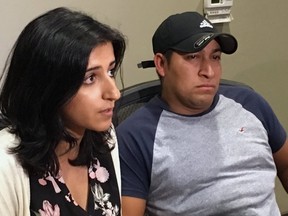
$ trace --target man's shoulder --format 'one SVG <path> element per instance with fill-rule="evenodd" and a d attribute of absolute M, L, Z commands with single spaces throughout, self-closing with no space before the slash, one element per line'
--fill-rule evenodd
<path fill-rule="evenodd" d="M 242 104 L 243 106 L 255 104 L 266 106 L 267 104 L 266 100 L 258 93 L 255 90 L 248 86 L 232 85 L 233 86 L 227 85 L 220 85 L 219 88 L 218 92 L 219 94 L 231 99 L 238 103 Z"/>
<path fill-rule="evenodd" d="M 224 95 L 225 96 L 238 96 L 239 94 L 250 95 L 257 95 L 253 88 L 245 85 L 220 85 L 219 88 L 219 93 Z"/>

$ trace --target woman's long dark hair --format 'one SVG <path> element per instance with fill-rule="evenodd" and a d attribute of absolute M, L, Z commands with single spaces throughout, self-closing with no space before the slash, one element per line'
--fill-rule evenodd
<path fill-rule="evenodd" d="M 121 65 L 126 47 L 123 35 L 119 32 L 81 12 L 72 11 L 66 8 L 56 8 L 38 17 L 29 23 L 20 34 L 8 58 L 4 70 L 5 78 L 0 97 L 0 108 L 6 125 L 11 133 L 15 134 L 20 140 L 20 144 L 10 150 L 15 154 L 23 167 L 28 173 L 35 172 L 43 175 L 48 171 L 55 176 L 59 170 L 59 164 L 55 153 L 55 149 L 60 140 L 66 140 L 72 149 L 75 145 L 77 140 L 65 129 L 60 116 L 60 110 L 77 92 L 82 85 L 90 54 L 93 48 L 104 43 L 111 42 L 113 46 L 117 70 Z M 98 153 L 111 151 L 107 143 L 110 136 L 109 131 L 103 132 L 98 132 L 87 130 L 81 142 L 79 156 L 70 163 L 74 165 L 88 165 Z"/>

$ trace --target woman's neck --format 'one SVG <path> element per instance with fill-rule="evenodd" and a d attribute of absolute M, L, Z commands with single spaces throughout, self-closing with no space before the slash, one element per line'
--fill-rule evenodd
<path fill-rule="evenodd" d="M 77 143 L 73 148 L 69 149 L 70 147 L 69 143 L 68 143 L 64 141 L 60 141 L 60 142 L 57 146 L 55 150 L 55 152 L 58 158 L 59 162 L 60 163 L 64 161 L 73 160 L 78 156 L 80 145 L 81 144 L 77 142 Z"/>

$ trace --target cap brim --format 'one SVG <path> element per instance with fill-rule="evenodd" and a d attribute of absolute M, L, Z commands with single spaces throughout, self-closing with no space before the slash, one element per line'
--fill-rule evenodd
<path fill-rule="evenodd" d="M 229 34 L 223 33 L 217 33 L 215 37 L 215 39 L 219 44 L 221 48 L 222 52 L 224 52 L 226 54 L 232 54 L 236 51 L 238 47 L 238 43 L 235 37 Z"/>
<path fill-rule="evenodd" d="M 189 52 L 193 53 L 201 51 L 203 48 L 207 46 L 207 44 L 214 39 L 218 42 L 221 48 L 221 51 L 226 54 L 230 54 L 234 53 L 237 49 L 238 45 L 237 41 L 235 37 L 229 34 L 223 33 L 203 33 L 195 35 L 194 35 L 182 41 L 176 45 L 170 48 L 176 51 L 185 52 L 189 53 Z"/>

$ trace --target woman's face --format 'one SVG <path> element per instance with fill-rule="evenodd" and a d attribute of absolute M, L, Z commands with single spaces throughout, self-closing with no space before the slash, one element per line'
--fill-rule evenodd
<path fill-rule="evenodd" d="M 105 131 L 111 126 L 114 104 L 116 100 L 120 98 L 120 93 L 115 84 L 115 70 L 114 72 L 115 64 L 115 58 L 112 44 L 110 42 L 99 45 L 93 49 L 90 55 L 85 77 L 82 85 L 76 94 L 63 108 L 62 113 L 62 117 L 65 127 L 76 136 L 83 136 L 85 129 L 88 129 L 96 131 Z"/>

